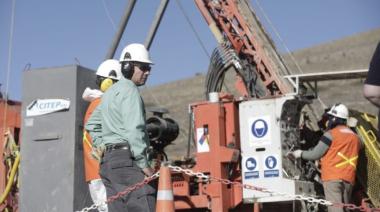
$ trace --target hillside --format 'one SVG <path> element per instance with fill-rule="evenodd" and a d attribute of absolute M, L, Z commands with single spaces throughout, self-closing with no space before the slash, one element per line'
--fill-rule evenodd
<path fill-rule="evenodd" d="M 299 50 L 292 53 L 302 71 L 299 71 L 288 55 L 283 55 L 286 64 L 293 74 L 348 70 L 359 69 L 367 69 L 368 65 L 377 43 L 380 39 L 380 29 L 370 31 L 308 48 Z M 205 74 L 198 74 L 191 78 L 177 81 L 157 86 L 145 88 L 141 90 L 147 108 L 152 106 L 156 106 L 167 108 L 171 113 L 167 115 L 177 121 L 181 128 L 180 135 L 174 143 L 166 149 L 171 159 L 176 159 L 186 154 L 188 123 L 188 105 L 198 101 L 204 100 L 204 88 Z M 354 80 L 345 80 L 322 82 L 318 84 L 320 101 L 316 100 L 313 106 L 317 113 L 321 113 L 323 109 L 322 103 L 327 106 L 340 102 L 345 104 L 350 108 L 371 113 L 376 113 L 376 108 L 363 98 L 362 93 L 363 79 L 356 79 Z M 230 77 L 229 82 L 234 81 Z"/>

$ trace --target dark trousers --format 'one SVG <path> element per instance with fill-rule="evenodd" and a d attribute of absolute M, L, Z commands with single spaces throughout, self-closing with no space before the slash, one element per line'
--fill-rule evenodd
<path fill-rule="evenodd" d="M 330 180 L 332 181 L 327 181 L 323 182 L 324 191 L 326 200 L 337 203 L 346 203 L 346 204 L 350 203 L 350 199 L 352 191 L 353 186 L 349 183 L 342 180 Z M 329 206 L 331 207 L 328 207 L 328 212 L 340 212 L 349 211 L 342 208 Z"/>
<path fill-rule="evenodd" d="M 142 169 L 137 166 L 134 162 L 129 149 L 117 149 L 105 153 L 100 164 L 100 175 L 106 188 L 107 195 L 107 199 L 110 197 L 115 195 L 119 192 L 124 191 L 128 187 L 132 186 L 144 180 L 145 175 L 143 174 Z M 109 212 L 151 212 L 155 211 L 155 195 L 156 191 L 154 187 L 148 184 L 140 188 L 109 203 L 108 204 Z"/>

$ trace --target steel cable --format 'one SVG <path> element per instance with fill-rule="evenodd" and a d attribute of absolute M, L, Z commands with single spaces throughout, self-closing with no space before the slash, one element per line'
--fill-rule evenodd
<path fill-rule="evenodd" d="M 3 118 L 4 116 L 3 125 L 3 130 L 2 135 L 4 135 L 6 131 L 7 116 L 9 92 L 9 85 L 11 68 L 12 56 L 13 39 L 15 18 L 15 8 L 16 0 L 12 0 L 11 20 L 10 29 L 10 34 L 8 52 L 7 72 L 6 79 L 6 85 L 4 99 L 4 109 Z"/>

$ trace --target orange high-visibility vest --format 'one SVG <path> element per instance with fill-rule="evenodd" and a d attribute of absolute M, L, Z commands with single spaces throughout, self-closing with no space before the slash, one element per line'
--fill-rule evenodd
<path fill-rule="evenodd" d="M 356 168 L 360 146 L 360 142 L 358 137 L 352 130 L 345 126 L 338 126 L 330 130 L 332 137 L 332 142 L 326 154 L 322 157 L 321 162 L 322 181 L 337 180 L 344 180 L 352 184 L 356 183 L 355 182 L 355 178 Z"/>
<path fill-rule="evenodd" d="M 84 158 L 85 172 L 85 176 L 86 182 L 88 182 L 95 179 L 100 179 L 99 172 L 99 162 L 96 160 L 91 156 L 92 146 L 92 139 L 88 132 L 85 129 L 83 132 L 83 150 Z M 84 120 L 84 124 L 86 124 L 92 113 L 95 109 L 100 103 L 101 98 L 96 98 L 95 100 L 91 101 L 91 102 L 87 109 Z"/>

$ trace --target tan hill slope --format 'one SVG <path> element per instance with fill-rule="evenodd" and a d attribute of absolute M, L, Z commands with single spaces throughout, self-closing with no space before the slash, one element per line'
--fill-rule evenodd
<path fill-rule="evenodd" d="M 302 72 L 297 69 L 295 63 L 290 59 L 289 55 L 284 55 L 284 61 L 293 74 L 360 69 L 367 69 L 370 60 L 378 41 L 380 40 L 380 29 L 370 31 L 308 48 L 299 50 L 292 53 L 301 68 Z M 142 89 L 142 94 L 147 108 L 153 106 L 157 106 L 166 108 L 171 112 L 168 116 L 177 121 L 181 128 L 180 135 L 174 143 L 166 149 L 171 159 L 176 159 L 186 155 L 186 151 L 188 132 L 188 108 L 191 103 L 204 100 L 204 88 L 205 74 L 198 74 L 191 78 L 177 81 L 157 86 Z M 317 113 L 321 113 L 323 109 L 323 105 L 329 106 L 337 102 L 344 103 L 351 108 L 372 113 L 376 113 L 376 108 L 363 98 L 362 93 L 363 79 L 343 80 L 336 81 L 322 82 L 318 83 L 320 101 L 315 100 L 314 108 Z M 231 82 L 234 79 L 227 79 Z"/>

